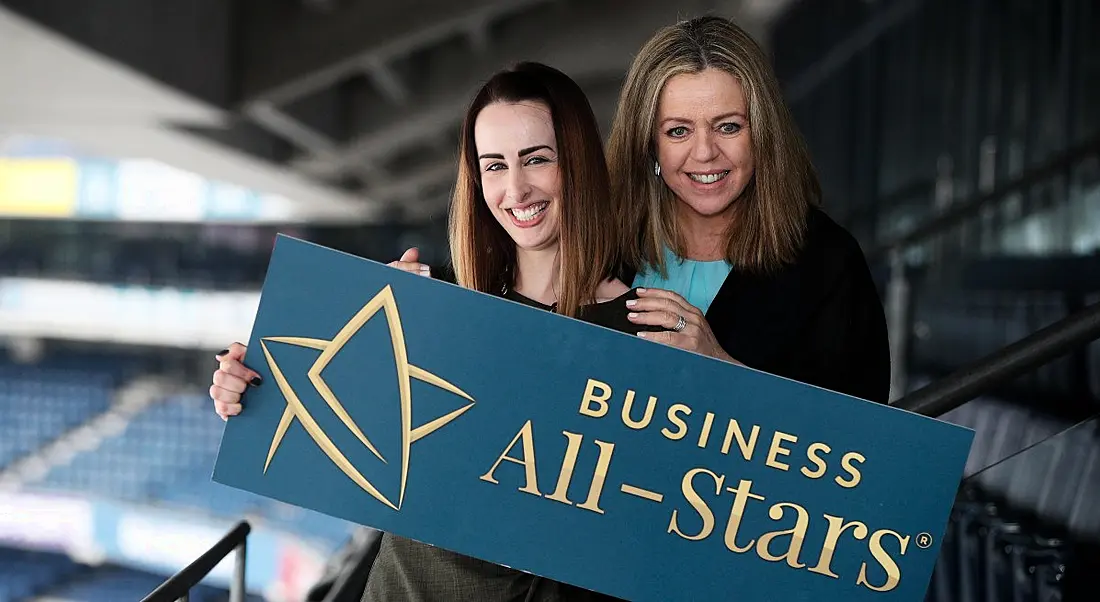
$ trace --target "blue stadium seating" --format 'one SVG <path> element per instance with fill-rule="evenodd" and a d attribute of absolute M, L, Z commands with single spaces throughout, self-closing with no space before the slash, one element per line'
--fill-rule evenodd
<path fill-rule="evenodd" d="M 54 366 L 47 368 L 0 364 L 0 470 L 20 457 L 30 453 L 106 409 L 110 403 L 110 393 L 113 380 L 110 374 L 93 370 Z"/>
<path fill-rule="evenodd" d="M 20 550 L 0 548 L 0 602 L 17 602 L 42 593 L 57 583 L 69 579 L 85 569 L 65 556 Z"/>
<path fill-rule="evenodd" d="M 353 526 L 349 523 L 211 482 L 210 477 L 224 424 L 213 411 L 208 398 L 197 396 L 178 396 L 157 403 L 134 418 L 119 435 L 107 439 L 95 450 L 77 456 L 71 463 L 54 467 L 35 487 L 70 490 L 126 501 L 201 510 L 205 513 L 234 520 L 244 517 L 255 517 L 294 532 L 326 549 L 332 549 L 348 537 Z"/>

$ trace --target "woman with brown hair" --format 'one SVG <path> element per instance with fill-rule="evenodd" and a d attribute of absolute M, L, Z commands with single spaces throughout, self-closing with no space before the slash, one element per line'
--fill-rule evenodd
<path fill-rule="evenodd" d="M 629 288 L 616 278 L 621 269 L 618 233 L 608 221 L 610 183 L 599 131 L 584 93 L 567 76 L 546 66 L 526 63 L 493 79 L 476 95 L 464 122 L 457 179 L 451 206 L 449 237 L 451 265 L 457 285 L 489 293 L 501 293 L 520 302 L 534 301 L 567 316 L 578 317 L 585 305 L 625 294 Z"/>
<path fill-rule="evenodd" d="M 558 71 L 536 63 L 523 63 L 490 79 L 475 97 L 465 116 L 460 144 L 457 180 L 451 205 L 449 238 L 454 281 L 462 286 L 633 334 L 653 328 L 628 321 L 623 303 L 638 298 L 617 276 L 622 270 L 617 225 L 611 216 L 610 183 L 598 127 L 585 95 L 571 79 Z M 475 600 L 490 602 L 607 600 L 591 592 L 385 533 L 362 599 L 370 602 Z M 225 418 L 240 413 L 242 394 L 258 375 L 243 365 L 245 347 L 237 343 L 216 356 L 220 363 L 210 390 L 217 412 Z M 422 273 L 420 266 L 393 263 L 399 267 Z"/>
<path fill-rule="evenodd" d="M 631 322 L 661 328 L 660 333 L 642 333 L 646 338 L 865 399 L 886 403 L 889 395 L 890 359 L 884 311 L 858 242 L 819 208 L 821 188 L 807 149 L 783 101 L 781 90 L 765 53 L 747 33 L 726 18 L 699 17 L 661 29 L 639 50 L 626 78 L 608 145 L 613 197 L 621 216 L 625 262 L 641 268 L 632 281 L 641 299 L 628 301 Z"/>

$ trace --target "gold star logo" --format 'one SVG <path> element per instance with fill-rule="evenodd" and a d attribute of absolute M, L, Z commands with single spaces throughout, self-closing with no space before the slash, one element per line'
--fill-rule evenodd
<path fill-rule="evenodd" d="M 430 372 L 409 364 L 401 320 L 391 287 L 387 285 L 346 323 L 332 340 L 298 337 L 262 337 L 260 343 L 268 365 L 287 404 L 271 442 L 264 468 L 265 473 L 288 428 L 297 418 L 316 444 L 339 469 L 371 496 L 395 510 L 399 510 L 404 500 L 408 471 L 409 453 L 412 443 L 434 432 L 459 417 L 474 405 L 474 399 L 455 386 Z M 386 320 L 397 370 L 400 414 L 401 446 L 401 474 L 399 495 L 396 504 L 385 496 L 349 461 L 312 417 L 288 382 L 268 348 L 268 340 L 322 351 L 308 372 L 309 379 L 318 393 L 332 411 L 363 445 L 384 463 L 388 462 L 351 418 L 322 376 L 323 371 L 342 348 L 372 317 L 381 311 Z M 415 428 L 411 424 L 412 417 L 411 382 L 414 378 L 465 398 L 469 403 L 458 409 Z"/>

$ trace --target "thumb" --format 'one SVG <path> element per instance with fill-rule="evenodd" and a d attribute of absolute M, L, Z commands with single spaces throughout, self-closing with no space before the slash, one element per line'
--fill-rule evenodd
<path fill-rule="evenodd" d="M 419 253 L 418 248 L 412 247 L 405 251 L 401 256 L 400 261 L 405 262 L 419 262 Z"/>

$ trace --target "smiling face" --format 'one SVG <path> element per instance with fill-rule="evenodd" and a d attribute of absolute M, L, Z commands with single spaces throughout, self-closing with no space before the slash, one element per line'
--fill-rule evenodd
<path fill-rule="evenodd" d="M 520 249 L 540 250 L 554 247 L 559 241 L 562 180 L 558 160 L 556 136 L 550 110 L 544 103 L 523 101 L 516 103 L 492 103 L 485 107 L 477 117 L 474 128 L 474 137 L 484 198 L 491 212 Z"/>
<path fill-rule="evenodd" d="M 725 216 L 753 178 L 754 168 L 747 106 L 741 85 L 735 77 L 722 70 L 709 68 L 699 73 L 675 75 L 668 80 L 660 94 L 655 131 L 655 140 L 662 179 L 683 203 L 680 207 L 703 217 Z"/>

